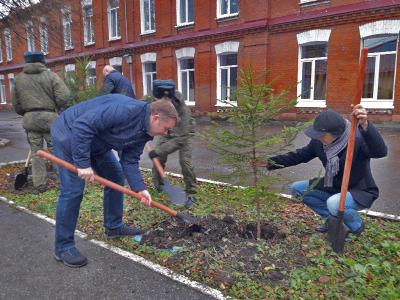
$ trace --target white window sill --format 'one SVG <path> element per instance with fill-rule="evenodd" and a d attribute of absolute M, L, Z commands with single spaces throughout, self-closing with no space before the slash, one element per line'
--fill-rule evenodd
<path fill-rule="evenodd" d="M 219 15 L 217 16 L 216 20 L 222 20 L 227 19 L 238 16 L 239 14 L 239 12 L 231 14 Z"/>
<path fill-rule="evenodd" d="M 84 45 L 85 47 L 95 45 L 95 42 L 87 42 L 89 43 L 84 43 Z"/>
<path fill-rule="evenodd" d="M 189 22 L 187 23 L 181 23 L 176 25 L 175 28 L 182 28 L 194 25 L 194 22 Z"/>
<path fill-rule="evenodd" d="M 148 35 L 152 34 L 156 32 L 156 30 L 152 30 L 150 31 L 146 31 L 141 33 L 142 36 Z"/>
<path fill-rule="evenodd" d="M 326 106 L 326 101 L 324 100 L 298 100 L 296 106 L 294 107 L 304 108 L 302 107 L 319 108 L 325 108 Z"/>
<path fill-rule="evenodd" d="M 13 60 L 11 59 L 7 59 L 7 62 L 11 62 Z"/>
<path fill-rule="evenodd" d="M 72 47 L 68 47 L 64 48 L 65 51 L 72 50 L 74 49 L 73 45 Z"/>
<path fill-rule="evenodd" d="M 185 104 L 188 106 L 195 106 L 195 102 L 193 101 L 185 101 Z"/>
<path fill-rule="evenodd" d="M 216 102 L 215 106 L 222 107 L 237 107 L 237 102 L 235 102 L 233 101 L 228 103 L 219 101 L 217 99 L 217 104 Z"/>
<path fill-rule="evenodd" d="M 364 108 L 371 109 L 394 109 L 394 101 L 392 100 L 385 100 L 367 99 L 363 99 L 361 100 L 361 104 Z"/>
<path fill-rule="evenodd" d="M 109 37 L 109 40 L 107 41 L 112 41 L 121 40 L 121 36 L 117 36 L 119 37 Z"/>
<path fill-rule="evenodd" d="M 0 63 L 3 63 L 3 60 L 0 60 Z"/>

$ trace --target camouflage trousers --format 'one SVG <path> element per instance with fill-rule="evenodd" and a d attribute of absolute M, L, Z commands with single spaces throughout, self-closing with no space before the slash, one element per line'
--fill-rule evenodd
<path fill-rule="evenodd" d="M 52 146 L 50 132 L 44 132 L 30 131 L 26 130 L 27 137 L 32 153 L 32 178 L 34 187 L 38 187 L 46 184 L 47 178 L 47 165 L 46 161 L 38 157 L 36 154 L 37 151 L 44 148 L 44 141 L 46 142 L 48 151 L 53 151 Z"/>
<path fill-rule="evenodd" d="M 154 147 L 155 152 L 159 155 L 159 160 L 164 169 L 168 158 L 168 155 L 176 151 L 179 151 L 179 162 L 181 167 L 183 178 L 185 185 L 185 190 L 187 194 L 192 194 L 196 193 L 197 182 L 192 163 L 192 143 L 190 137 L 158 137 L 155 142 Z M 157 170 L 153 167 L 152 173 L 153 177 L 153 183 L 156 188 L 161 190 L 162 179 Z"/>

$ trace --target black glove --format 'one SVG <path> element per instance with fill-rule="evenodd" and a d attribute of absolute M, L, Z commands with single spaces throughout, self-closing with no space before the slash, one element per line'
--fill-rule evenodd
<path fill-rule="evenodd" d="M 156 150 L 151 150 L 148 154 L 150 159 L 151 159 L 155 158 L 159 156 L 155 151 Z"/>

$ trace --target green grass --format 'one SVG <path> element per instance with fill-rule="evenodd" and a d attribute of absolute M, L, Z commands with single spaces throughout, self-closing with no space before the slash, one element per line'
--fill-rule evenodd
<path fill-rule="evenodd" d="M 279 200 L 276 206 L 266 202 L 262 206 L 263 216 L 278 226 L 287 226 L 290 236 L 273 244 L 257 242 L 257 255 L 271 258 L 271 264 L 264 270 L 259 271 L 260 278 L 275 269 L 275 263 L 281 255 L 295 246 L 306 254 L 307 262 L 306 266 L 290 266 L 282 272 L 288 279 L 273 285 L 264 280 L 255 280 L 246 273 L 233 270 L 231 274 L 232 284 L 225 285 L 215 280 L 212 274 L 199 274 L 200 265 L 199 253 L 194 253 L 187 249 L 183 249 L 186 259 L 172 268 L 178 272 L 191 278 L 220 289 L 227 295 L 243 299 L 400 299 L 400 222 L 366 218 L 366 230 L 358 241 L 347 242 L 344 255 L 337 255 L 331 250 L 321 234 L 316 234 L 307 222 L 314 222 L 317 218 L 306 216 L 291 209 L 293 202 L 286 200 Z M 236 189 L 209 184 L 200 184 L 198 193 L 199 203 L 191 213 L 198 216 L 231 214 L 238 220 L 255 220 L 255 210 L 251 202 L 246 197 L 246 193 L 235 194 Z M 86 188 L 81 208 L 78 228 L 88 234 L 89 238 L 103 240 L 102 188 L 96 184 L 91 184 Z M 1 195 L 21 206 L 54 218 L 58 190 L 52 189 L 43 194 L 37 195 L 28 194 L 18 195 L 0 189 Z M 125 202 L 124 221 L 146 229 L 166 218 L 166 214 L 153 208 L 145 207 L 136 200 L 127 198 Z M 130 238 L 107 242 L 113 245 L 135 253 L 162 265 L 171 254 L 167 252 L 147 246 L 139 245 Z M 221 249 L 211 249 L 204 253 L 212 263 L 207 267 L 212 270 L 220 270 L 224 262 L 219 260 Z M 154 199 L 169 206 L 166 196 L 151 190 Z M 149 173 L 144 173 L 146 181 L 150 181 Z M 257 276 L 259 270 L 255 270 L 253 275 Z"/>

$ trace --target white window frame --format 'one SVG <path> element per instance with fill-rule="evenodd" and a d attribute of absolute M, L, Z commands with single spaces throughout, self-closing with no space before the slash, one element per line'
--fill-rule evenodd
<path fill-rule="evenodd" d="M 182 84 L 181 73 L 183 72 L 181 69 L 181 61 L 187 59 L 194 59 L 195 53 L 195 48 L 189 47 L 185 48 L 182 48 L 175 51 L 177 62 L 177 69 L 178 85 L 178 89 L 182 94 L 183 96 L 183 88 Z M 195 75 L 195 70 L 194 68 L 192 69 L 185 69 L 184 71 L 186 74 L 187 78 L 187 82 L 189 82 L 189 72 L 193 72 L 193 75 Z M 188 99 L 185 99 L 186 104 L 190 106 L 194 106 L 195 104 L 195 100 L 194 98 L 192 102 Z M 187 88 L 187 95 L 189 95 L 189 85 Z"/>
<path fill-rule="evenodd" d="M 48 29 L 45 17 L 41 17 L 40 20 L 39 28 L 40 38 L 41 52 L 45 55 L 47 55 L 49 52 L 48 30 Z"/>
<path fill-rule="evenodd" d="M 143 95 L 151 95 L 152 93 L 152 91 L 148 91 L 147 88 L 147 79 L 146 75 L 151 75 L 151 82 L 150 86 L 152 86 L 153 85 L 154 75 L 156 76 L 157 72 L 157 68 L 155 72 L 145 72 L 145 64 L 148 63 L 156 63 L 156 60 L 157 54 L 153 52 L 151 53 L 146 53 L 141 55 L 142 71 L 143 92 Z"/>
<path fill-rule="evenodd" d="M 314 100 L 314 95 L 315 65 L 315 61 L 318 60 L 324 59 L 328 60 L 328 57 L 312 58 L 301 59 L 301 47 L 313 44 L 319 44 L 326 43 L 328 48 L 328 42 L 330 37 L 331 31 L 330 29 L 317 29 L 304 32 L 297 34 L 298 50 L 298 74 L 297 95 L 298 95 L 296 107 L 317 107 L 326 108 L 326 100 Z M 307 62 L 312 61 L 311 87 L 310 95 L 310 99 L 301 99 L 302 89 L 302 66 L 303 62 Z"/>
<path fill-rule="evenodd" d="M 6 53 L 6 57 L 7 61 L 11 61 L 12 59 L 12 41 L 11 32 L 9 28 L 5 28 L 3 32 L 4 33 L 5 43 Z"/>
<path fill-rule="evenodd" d="M 0 63 L 4 62 L 3 61 L 3 56 L 2 45 L 2 41 L 0 38 Z"/>
<path fill-rule="evenodd" d="M 121 39 L 121 28 L 120 24 L 121 20 L 120 15 L 120 1 L 118 0 L 118 6 L 116 7 L 111 7 L 111 0 L 108 0 L 108 9 L 107 7 L 108 15 L 108 25 L 109 41 Z M 117 26 L 116 28 L 112 28 L 112 15 L 114 14 L 117 21 L 115 24 Z M 115 30 L 115 35 L 113 35 L 113 30 Z"/>
<path fill-rule="evenodd" d="M 152 28 L 151 19 L 151 7 L 153 2 L 154 10 L 153 9 L 154 17 L 154 21 L 155 19 L 155 0 L 148 0 L 149 5 L 147 8 L 147 12 L 149 16 L 149 22 L 150 28 L 148 29 L 145 28 L 146 24 L 145 23 L 145 13 L 146 13 L 144 5 L 144 0 L 140 0 L 140 4 L 141 22 L 141 33 L 142 35 L 149 34 L 156 32 L 156 22 L 154 22 L 154 28 Z"/>
<path fill-rule="evenodd" d="M 367 57 L 375 57 L 375 66 L 374 85 L 373 98 L 362 98 L 361 103 L 365 108 L 376 109 L 394 109 L 394 102 L 396 89 L 395 89 L 397 73 L 398 49 L 400 25 L 400 20 L 381 20 L 379 21 L 373 22 L 362 25 L 359 28 L 361 40 L 361 45 L 360 50 L 363 46 L 363 39 L 369 38 L 378 35 L 397 35 L 396 51 L 385 52 L 369 53 Z M 389 54 L 396 54 L 395 65 L 395 70 L 393 84 L 393 99 L 377 99 L 378 92 L 379 76 L 379 67 L 380 59 L 381 55 L 386 55 Z"/>
<path fill-rule="evenodd" d="M 121 67 L 121 72 L 119 73 L 123 74 L 122 69 L 122 57 L 113 57 L 109 59 L 109 65 L 110 65 L 115 68 L 115 66 L 117 66 Z"/>
<path fill-rule="evenodd" d="M 7 102 L 6 93 L 6 89 L 4 75 L 2 74 L 0 74 L 0 102 L 1 100 L 0 104 L 6 104 Z"/>
<path fill-rule="evenodd" d="M 71 7 L 67 6 L 62 9 L 61 8 L 62 18 L 63 29 L 64 45 L 64 50 L 69 50 L 74 49 L 72 33 L 72 18 Z M 68 37 L 67 32 L 69 35 L 69 40 Z"/>
<path fill-rule="evenodd" d="M 84 45 L 87 46 L 95 44 L 95 35 L 94 26 L 93 7 L 92 0 L 82 0 L 82 15 L 83 27 L 84 41 Z M 92 14 L 91 15 L 87 15 L 87 11 L 85 10 L 89 7 L 91 7 Z M 87 26 L 87 20 L 89 20 L 89 26 Z"/>
<path fill-rule="evenodd" d="M 96 61 L 89 61 L 86 67 L 87 72 L 90 69 L 94 69 L 95 71 L 95 76 L 93 77 L 94 76 L 89 77 L 89 75 L 90 74 L 86 73 L 86 82 L 88 86 L 96 86 L 97 84 L 97 78 L 96 65 Z M 93 83 L 93 79 L 94 77 L 94 81 Z"/>
<path fill-rule="evenodd" d="M 26 25 L 27 43 L 27 50 L 30 51 L 35 51 L 35 43 L 34 30 L 33 23 L 32 21 L 28 21 Z"/>
<path fill-rule="evenodd" d="M 220 56 L 222 55 L 233 54 L 238 54 L 239 46 L 239 42 L 237 41 L 229 41 L 215 45 L 215 49 L 217 57 L 217 88 L 216 92 L 217 98 L 215 106 L 229 107 L 233 106 L 231 105 L 237 106 L 237 101 L 229 101 L 229 103 L 227 103 L 220 101 L 222 96 L 221 93 L 221 70 L 233 67 L 238 67 L 238 65 L 234 65 L 221 67 L 220 64 Z M 230 72 L 228 72 L 228 81 L 230 84 Z M 228 87 L 228 99 L 230 96 L 230 90 Z"/>
<path fill-rule="evenodd" d="M 319 0 L 300 0 L 300 4 L 310 3 L 312 2 L 316 2 Z"/>
<path fill-rule="evenodd" d="M 193 25 L 194 23 L 194 0 L 193 1 L 193 21 L 188 21 L 189 15 L 189 10 L 188 1 L 190 0 L 176 0 L 176 13 L 177 23 L 177 27 L 184 26 Z M 186 18 L 185 22 L 180 22 L 180 12 L 181 14 L 180 5 L 181 1 L 185 1 L 186 3 L 186 10 L 185 14 Z"/>
<path fill-rule="evenodd" d="M 217 19 L 227 18 L 237 16 L 239 13 L 239 0 L 238 1 L 238 11 L 234 13 L 231 13 L 230 10 L 231 4 L 231 0 L 228 1 L 228 10 L 227 8 L 228 13 L 224 14 L 223 15 L 221 11 L 222 9 L 222 5 L 221 1 L 224 1 L 222 0 L 217 0 Z"/>
<path fill-rule="evenodd" d="M 10 93 L 11 95 L 14 87 L 14 73 L 9 73 L 8 75 L 9 85 Z"/>

